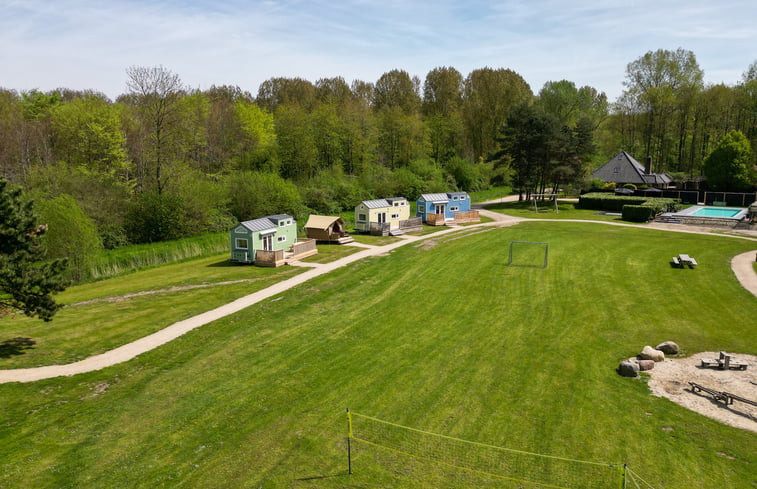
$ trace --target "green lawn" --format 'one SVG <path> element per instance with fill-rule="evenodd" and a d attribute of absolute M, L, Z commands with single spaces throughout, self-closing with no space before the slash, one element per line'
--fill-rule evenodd
<path fill-rule="evenodd" d="M 302 268 L 284 267 L 275 269 L 231 264 L 226 254 L 187 260 L 176 264 L 139 271 L 124 276 L 71 287 L 56 297 L 57 302 L 67 305 L 57 313 L 52 322 L 48 323 L 19 315 L 0 319 L 0 342 L 20 337 L 29 339 L 34 342 L 33 348 L 24 350 L 22 355 L 0 355 L 0 369 L 46 365 L 76 361 L 111 349 L 161 329 L 177 321 L 191 317 L 262 289 L 274 283 L 302 272 Z M 171 289 L 213 283 L 241 281 L 245 282 L 186 290 Z M 140 296 L 128 297 L 122 296 L 144 292 L 156 292 Z M 87 305 L 78 303 L 100 299 Z"/>
<path fill-rule="evenodd" d="M 488 205 L 485 209 L 517 217 L 532 218 L 593 220 L 619 222 L 623 222 L 620 216 L 611 216 L 597 213 L 601 211 L 586 209 L 577 209 L 574 202 L 558 201 L 558 211 L 555 213 L 554 203 L 550 202 L 539 202 L 537 206 L 539 213 L 535 212 L 533 201 L 525 202 L 507 202 Z"/>
<path fill-rule="evenodd" d="M 742 289 L 728 267 L 731 256 L 755 248 L 752 241 L 591 224 L 526 222 L 516 226 L 434 237 L 343 268 L 197 330 L 129 362 L 98 372 L 28 384 L 0 384 L 0 488 L 161 487 L 339 488 L 344 487 L 456 487 L 473 478 L 470 487 L 520 487 L 507 481 L 476 478 L 366 445 L 356 447 L 352 476 L 346 475 L 344 408 L 433 432 L 528 451 L 605 462 L 626 462 L 656 488 L 754 488 L 757 435 L 723 425 L 649 393 L 644 380 L 621 378 L 613 371 L 620 360 L 638 352 L 645 345 L 673 339 L 687 352 L 718 350 L 756 354 L 754 314 L 757 298 Z M 506 267 L 508 243 L 513 240 L 550 242 L 548 269 Z M 697 257 L 697 269 L 672 269 L 668 258 L 683 251 Z"/>
<path fill-rule="evenodd" d="M 329 263 L 362 250 L 362 248 L 356 247 L 349 244 L 344 245 L 332 244 L 320 244 L 317 246 L 318 250 L 318 254 L 301 260 L 299 261 L 314 263 Z"/>

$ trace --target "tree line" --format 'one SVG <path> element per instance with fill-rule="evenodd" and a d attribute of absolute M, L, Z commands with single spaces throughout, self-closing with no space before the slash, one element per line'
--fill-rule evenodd
<path fill-rule="evenodd" d="M 527 195 L 551 188 L 582 185 L 588 173 L 623 148 L 641 159 L 650 154 L 656 162 L 655 171 L 673 171 L 681 179 L 702 175 L 704 160 L 720 139 L 733 130 L 741 131 L 753 147 L 757 140 L 757 62 L 749 66 L 740 84 L 706 86 L 693 53 L 681 50 L 649 52 L 628 65 L 623 95 L 612 105 L 602 91 L 565 80 L 547 82 L 536 94 L 518 73 L 504 68 L 479 68 L 465 76 L 453 67 L 438 67 L 428 72 L 424 80 L 398 69 L 386 72 L 374 82 L 346 81 L 342 77 L 323 78 L 313 82 L 299 78 L 272 78 L 263 82 L 255 96 L 235 86 L 214 86 L 206 90 L 190 90 L 177 74 L 164 67 L 131 67 L 126 70 L 127 91 L 114 101 L 95 91 L 15 91 L 0 89 L 0 172 L 6 179 L 25 188 L 36 201 L 48 229 L 48 257 L 67 256 L 75 268 L 74 250 L 156 241 L 229 228 L 233 222 L 286 211 L 300 218 L 309 212 L 334 213 L 353 208 L 361 199 L 398 195 L 414 199 L 421 193 L 458 189 L 472 191 L 495 185 L 510 185 Z"/>

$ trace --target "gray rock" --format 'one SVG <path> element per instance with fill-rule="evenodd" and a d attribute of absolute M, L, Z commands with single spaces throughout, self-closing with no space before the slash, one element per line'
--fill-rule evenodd
<path fill-rule="evenodd" d="M 640 371 L 647 371 L 653 369 L 656 363 L 652 360 L 638 360 L 638 363 Z"/>
<path fill-rule="evenodd" d="M 675 342 L 671 341 L 666 341 L 654 347 L 667 355 L 674 355 L 679 353 L 679 346 Z"/>
<path fill-rule="evenodd" d="M 620 375 L 626 377 L 637 377 L 640 369 L 638 364 L 626 360 L 621 362 L 617 370 Z"/>
<path fill-rule="evenodd" d="M 646 345 L 640 353 L 638 358 L 645 360 L 653 360 L 656 362 L 663 361 L 665 357 L 663 352 L 659 350 L 655 349 L 648 345 Z"/>

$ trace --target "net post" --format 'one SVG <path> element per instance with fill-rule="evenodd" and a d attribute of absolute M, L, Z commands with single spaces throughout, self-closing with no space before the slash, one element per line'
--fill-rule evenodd
<path fill-rule="evenodd" d="M 627 464 L 623 463 L 623 464 L 619 466 L 619 489 L 626 489 L 627 487 L 626 481 L 627 479 Z"/>
<path fill-rule="evenodd" d="M 351 466 L 351 447 L 350 445 L 353 434 L 352 423 L 352 417 L 349 408 L 346 409 L 348 421 L 347 449 L 348 467 L 348 475 L 352 475 Z"/>

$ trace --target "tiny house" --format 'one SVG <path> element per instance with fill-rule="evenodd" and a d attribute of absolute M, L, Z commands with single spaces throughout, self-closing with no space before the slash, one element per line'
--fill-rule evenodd
<path fill-rule="evenodd" d="M 281 251 L 282 257 L 284 251 L 290 249 L 297 241 L 296 222 L 292 216 L 287 214 L 277 214 L 238 223 L 232 230 L 230 234 L 231 256 L 231 261 L 242 263 L 256 263 L 257 251 L 268 252 Z"/>
<path fill-rule="evenodd" d="M 395 197 L 391 198 L 362 201 L 355 209 L 355 231 L 378 234 L 401 228 L 403 222 L 409 220 L 410 216 L 410 208 L 407 199 L 403 197 Z"/>
<path fill-rule="evenodd" d="M 465 192 L 451 192 L 447 193 L 437 193 L 423 194 L 417 199 L 416 216 L 421 218 L 423 222 L 433 225 L 444 225 L 448 223 L 475 222 L 480 220 L 477 210 L 471 211 L 471 203 L 469 195 Z"/>

